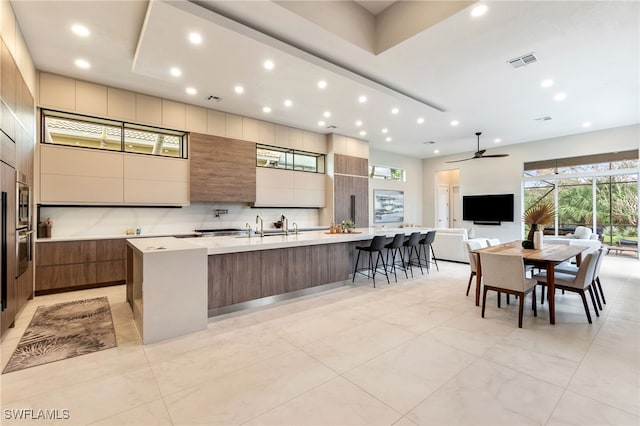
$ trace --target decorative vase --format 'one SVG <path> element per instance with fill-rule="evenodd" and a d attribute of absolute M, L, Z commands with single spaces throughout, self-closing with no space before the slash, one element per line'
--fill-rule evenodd
<path fill-rule="evenodd" d="M 534 234 L 533 241 L 534 245 L 534 249 L 539 250 L 543 248 L 543 233 L 540 231 L 535 231 Z"/>
<path fill-rule="evenodd" d="M 534 248 L 533 243 L 533 241 L 529 240 L 525 240 L 523 241 L 522 242 L 522 247 L 525 249 L 532 249 Z"/>
<path fill-rule="evenodd" d="M 538 232 L 538 225 L 534 223 L 533 225 L 532 223 L 528 233 L 527 240 L 532 241 L 534 240 L 534 234 L 537 230 Z"/>

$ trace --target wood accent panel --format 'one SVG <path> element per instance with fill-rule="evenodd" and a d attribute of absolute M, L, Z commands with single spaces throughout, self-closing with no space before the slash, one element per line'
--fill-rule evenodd
<path fill-rule="evenodd" d="M 349 253 L 348 254 L 349 246 L 347 243 L 337 243 L 324 245 L 312 246 L 311 258 L 310 260 L 312 267 L 312 286 L 321 285 L 327 283 L 340 281 L 348 279 L 350 270 Z"/>
<path fill-rule="evenodd" d="M 233 303 L 232 287 L 233 273 L 232 267 L 233 259 L 233 254 L 225 254 L 223 255 L 216 255 L 208 256 L 208 309 L 229 305 Z"/>
<path fill-rule="evenodd" d="M 126 260 L 124 259 L 101 262 L 95 262 L 96 272 L 96 283 L 123 282 L 126 280 Z"/>
<path fill-rule="evenodd" d="M 289 292 L 299 290 L 313 286 L 312 273 L 311 275 L 312 265 L 312 246 L 301 246 L 303 247 L 298 247 L 287 249 L 287 258 L 285 263 L 288 267 L 285 283 L 285 292 Z"/>
<path fill-rule="evenodd" d="M 33 287 L 33 262 L 29 262 L 29 265 L 26 271 L 16 279 L 17 306 L 17 311 L 19 311 L 22 306 L 25 302 L 33 297 L 34 288 Z"/>
<path fill-rule="evenodd" d="M 365 227 L 369 226 L 368 215 L 369 202 L 368 201 L 369 191 L 368 187 L 369 181 L 367 177 L 362 177 L 334 175 L 334 212 L 335 222 L 339 223 L 351 217 L 351 195 L 355 195 L 355 207 L 356 213 L 355 222 L 357 227 Z"/>
<path fill-rule="evenodd" d="M 112 239 L 108 240 L 96 240 L 96 259 L 103 261 L 112 260 L 117 260 L 126 259 L 126 251 L 127 245 L 125 239 Z"/>
<path fill-rule="evenodd" d="M 266 250 L 261 252 L 261 271 L 260 275 L 261 283 L 261 297 L 265 297 L 284 293 L 286 290 L 286 281 L 288 277 L 287 269 L 295 269 L 297 265 L 292 265 L 287 263 L 288 259 L 288 251 L 291 249 L 277 249 L 273 250 Z"/>
<path fill-rule="evenodd" d="M 190 137 L 190 169 L 191 201 L 244 202 L 256 202 L 256 176 L 255 157 L 256 143 L 215 136 L 193 133 Z"/>
<path fill-rule="evenodd" d="M 256 299 L 261 297 L 261 285 L 262 279 L 260 274 L 262 269 L 262 252 L 246 252 L 242 253 L 233 253 L 232 269 L 233 273 L 232 281 L 233 285 L 232 299 L 233 303 L 238 303 Z"/>
<path fill-rule="evenodd" d="M 38 244 L 37 262 L 37 266 L 56 265 L 92 262 L 96 261 L 96 241 L 91 240 L 89 241 L 47 242 Z"/>
<path fill-rule="evenodd" d="M 36 268 L 36 290 L 41 290 L 64 289 L 80 285 L 92 284 L 96 282 L 96 267 L 95 263 L 80 263 L 78 264 L 44 266 Z"/>
<path fill-rule="evenodd" d="M 338 174 L 343 174 L 368 177 L 368 159 L 338 154 L 334 154 L 334 172 Z"/>

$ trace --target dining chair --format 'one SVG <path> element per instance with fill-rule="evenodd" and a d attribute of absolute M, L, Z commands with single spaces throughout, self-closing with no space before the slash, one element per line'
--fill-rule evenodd
<path fill-rule="evenodd" d="M 606 303 L 599 276 L 602 262 L 605 256 L 604 249 L 601 248 L 592 253 L 596 259 L 595 262 L 595 267 L 593 277 L 592 286 L 599 309 L 603 310 L 602 303 L 607 304 Z M 579 268 L 575 265 L 568 262 L 563 262 L 555 267 L 555 271 L 575 275 L 577 275 Z"/>
<path fill-rule="evenodd" d="M 598 310 L 592 288 L 592 284 L 597 261 L 593 253 L 589 253 L 582 261 L 576 275 L 560 272 L 554 272 L 554 276 L 555 288 L 580 294 L 588 321 L 591 325 L 592 320 L 585 295 L 585 290 L 589 291 L 592 302 L 597 316 L 599 316 Z M 547 280 L 547 275 L 546 271 L 541 271 L 537 274 L 534 274 L 532 279 L 542 286 L 546 286 Z"/>
<path fill-rule="evenodd" d="M 482 267 L 483 289 L 482 312 L 482 318 L 485 317 L 486 296 L 489 289 L 500 293 L 502 292 L 518 296 L 519 302 L 518 327 L 522 329 L 522 325 L 524 302 L 524 296 L 530 292 L 533 292 L 532 299 L 532 308 L 535 316 L 537 317 L 536 297 L 535 293 L 536 281 L 526 277 L 523 257 L 519 255 L 509 255 L 497 253 L 481 252 L 479 254 Z"/>
<path fill-rule="evenodd" d="M 387 271 L 387 268 L 382 251 L 385 245 L 386 239 L 385 235 L 378 235 L 373 238 L 369 246 L 357 246 L 356 248 L 358 252 L 353 274 L 352 282 L 354 283 L 356 274 L 360 273 L 368 278 L 372 278 L 374 289 L 375 287 L 375 276 L 377 271 L 382 271 L 386 277 L 388 284 L 390 283 Z M 361 252 L 363 251 L 369 253 L 369 260 L 368 267 L 364 268 L 358 268 L 358 264 Z M 377 253 L 375 265 L 373 261 L 373 253 Z M 380 270 L 378 265 L 381 260 L 383 268 Z M 366 275 L 363 271 L 367 271 Z M 371 275 L 369 275 L 369 271 L 371 271 Z"/>
<path fill-rule="evenodd" d="M 407 269 L 405 264 L 404 257 L 402 251 L 405 237 L 405 233 L 397 233 L 394 237 L 392 241 L 384 246 L 387 250 L 387 259 L 386 263 L 388 268 L 390 268 L 394 275 L 396 283 L 397 281 L 396 267 L 400 267 L 405 273 L 406 278 L 408 278 Z M 396 256 L 399 256 L 400 261 L 396 261 Z M 388 258 L 391 253 L 391 259 Z"/>
<path fill-rule="evenodd" d="M 468 284 L 466 292 L 466 296 L 468 297 L 471 286 L 473 279 L 477 274 L 477 260 L 478 254 L 471 251 L 476 250 L 482 248 L 487 247 L 486 241 L 480 240 L 474 240 L 472 241 L 466 241 L 465 243 L 467 250 L 469 259 L 470 273 Z"/>
<path fill-rule="evenodd" d="M 487 239 L 486 241 L 489 247 L 496 246 L 500 244 L 501 244 L 500 240 L 496 238 L 490 238 L 492 239 Z"/>

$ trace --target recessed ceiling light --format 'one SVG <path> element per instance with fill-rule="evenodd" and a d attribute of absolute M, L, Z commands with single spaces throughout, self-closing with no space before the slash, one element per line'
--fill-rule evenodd
<path fill-rule="evenodd" d="M 285 107 L 290 107 L 294 104 L 293 103 L 290 99 L 286 99 L 284 102 Z"/>
<path fill-rule="evenodd" d="M 272 70 L 274 67 L 274 62 L 271 60 L 267 60 L 263 63 L 263 67 L 267 70 Z"/>
<path fill-rule="evenodd" d="M 488 6 L 484 4 L 482 4 L 475 7 L 471 10 L 471 16 L 474 17 L 479 17 L 485 15 L 488 10 Z"/>
<path fill-rule="evenodd" d="M 90 32 L 88 28 L 83 25 L 79 24 L 73 24 L 71 28 L 72 32 L 79 36 L 85 37 L 90 35 Z"/>
<path fill-rule="evenodd" d="M 175 77 L 179 77 L 182 75 L 182 71 L 177 67 L 172 67 L 170 70 L 170 74 Z"/>
<path fill-rule="evenodd" d="M 262 111 L 265 113 L 269 113 L 273 110 L 268 106 L 266 106 L 262 108 Z"/>
<path fill-rule="evenodd" d="M 393 114 L 397 114 L 399 113 L 399 109 L 395 107 L 391 110 L 392 115 Z"/>
<path fill-rule="evenodd" d="M 450 125 L 455 127 L 456 126 L 460 123 L 456 120 L 452 120 L 450 123 Z"/>
<path fill-rule="evenodd" d="M 420 124 L 424 123 L 424 119 L 423 117 L 419 117 L 417 120 L 417 123 Z"/>
<path fill-rule="evenodd" d="M 496 138 L 495 140 L 494 138 L 494 143 L 500 143 L 501 141 L 501 139 L 500 138 Z"/>
<path fill-rule="evenodd" d="M 90 68 L 90 63 L 87 61 L 83 59 L 76 59 L 74 62 L 76 66 L 83 69 L 87 69 Z"/>
<path fill-rule="evenodd" d="M 323 114 L 323 115 L 325 118 L 329 118 L 331 115 L 332 114 L 328 111 L 325 111 Z"/>
<path fill-rule="evenodd" d="M 387 137 L 385 140 L 387 141 L 385 142 L 389 142 L 393 140 L 392 139 L 391 137 Z"/>
<path fill-rule="evenodd" d="M 366 134 L 366 131 L 361 131 L 359 132 L 360 136 L 366 136 L 367 132 Z"/>
<path fill-rule="evenodd" d="M 433 151 L 435 153 L 433 154 L 438 154 L 440 151 L 437 149 Z"/>
<path fill-rule="evenodd" d="M 323 80 L 319 80 L 317 84 L 318 88 L 323 89 L 325 89 L 327 86 L 327 82 Z"/>
<path fill-rule="evenodd" d="M 324 121 L 318 121 L 318 126 L 323 127 L 321 126 L 325 126 L 326 122 Z"/>
<path fill-rule="evenodd" d="M 357 120 L 355 123 L 355 125 L 359 127 L 360 126 L 363 124 L 361 120 Z"/>
<path fill-rule="evenodd" d="M 592 123 L 588 121 L 587 121 L 583 123 L 582 122 L 582 127 L 586 128 L 591 127 Z"/>
<path fill-rule="evenodd" d="M 380 131 L 384 134 L 386 134 L 388 131 L 388 129 L 386 128 L 384 128 Z"/>
<path fill-rule="evenodd" d="M 188 38 L 191 43 L 195 45 L 198 45 L 202 43 L 202 36 L 198 33 L 194 32 L 190 32 L 188 36 Z"/>
<path fill-rule="evenodd" d="M 548 88 L 553 86 L 554 85 L 554 81 L 551 79 L 545 79 L 541 81 L 540 86 L 543 88 Z"/>
<path fill-rule="evenodd" d="M 197 90 L 196 89 L 192 87 L 189 87 L 185 89 L 186 93 L 191 94 L 189 95 L 193 95 L 197 94 Z"/>
<path fill-rule="evenodd" d="M 562 92 L 558 92 L 554 97 L 554 100 L 557 101 L 561 101 L 565 100 L 567 96 L 566 93 Z"/>
<path fill-rule="evenodd" d="M 360 96 L 358 99 L 359 102 L 362 103 L 366 103 L 367 101 L 367 97 L 365 96 Z"/>
<path fill-rule="evenodd" d="M 238 85 L 234 87 L 234 89 L 235 93 L 239 94 L 243 94 L 244 93 L 244 89 L 243 86 Z"/>

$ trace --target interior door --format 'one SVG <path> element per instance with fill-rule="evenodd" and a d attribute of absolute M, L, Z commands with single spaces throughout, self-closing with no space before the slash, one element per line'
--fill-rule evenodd
<path fill-rule="evenodd" d="M 448 185 L 439 184 L 437 190 L 437 228 L 446 228 L 450 227 L 449 220 L 449 210 L 450 190 Z"/>
<path fill-rule="evenodd" d="M 451 217 L 452 218 L 451 222 L 451 228 L 458 228 L 462 226 L 462 213 L 461 206 L 460 187 L 456 185 L 451 187 L 450 201 L 450 205 Z"/>

